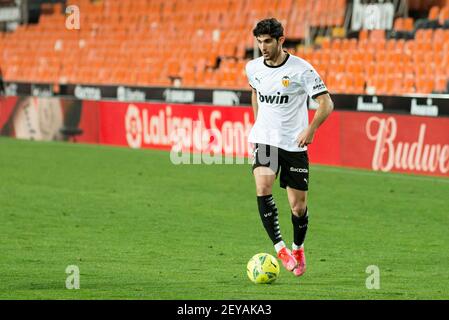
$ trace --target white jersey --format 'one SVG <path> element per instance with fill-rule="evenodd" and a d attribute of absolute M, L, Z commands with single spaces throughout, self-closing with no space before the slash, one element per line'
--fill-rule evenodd
<path fill-rule="evenodd" d="M 300 148 L 296 139 L 301 132 L 308 127 L 308 115 L 307 104 L 308 96 L 314 99 L 321 94 L 326 93 L 327 89 L 317 72 L 308 62 L 296 56 L 288 54 L 285 61 L 278 66 L 268 66 L 262 57 L 249 61 L 246 66 L 246 72 L 249 83 L 257 92 L 258 111 L 256 120 L 249 135 L 249 142 L 271 145 L 289 151 L 305 151 L 308 147 Z"/>

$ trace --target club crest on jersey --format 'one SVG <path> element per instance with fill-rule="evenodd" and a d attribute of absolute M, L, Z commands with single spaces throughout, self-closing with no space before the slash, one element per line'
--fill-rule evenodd
<path fill-rule="evenodd" d="M 290 83 L 290 78 L 288 76 L 284 76 L 282 79 L 282 83 L 284 87 L 288 87 Z"/>

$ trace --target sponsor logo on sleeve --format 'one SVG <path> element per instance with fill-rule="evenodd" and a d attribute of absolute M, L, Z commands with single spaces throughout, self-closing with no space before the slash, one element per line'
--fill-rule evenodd
<path fill-rule="evenodd" d="M 324 90 L 326 88 L 322 80 L 320 80 L 322 79 L 318 77 L 314 79 L 315 83 L 312 89 L 314 90 L 312 91 L 317 91 Z"/>

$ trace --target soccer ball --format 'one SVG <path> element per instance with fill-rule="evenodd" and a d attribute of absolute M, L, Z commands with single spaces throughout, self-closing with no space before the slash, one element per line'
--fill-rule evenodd
<path fill-rule="evenodd" d="M 247 275 L 251 281 L 257 284 L 267 284 L 271 283 L 275 281 L 279 275 L 280 269 L 277 259 L 273 256 L 267 253 L 258 253 L 252 257 L 249 261 L 247 265 Z"/>

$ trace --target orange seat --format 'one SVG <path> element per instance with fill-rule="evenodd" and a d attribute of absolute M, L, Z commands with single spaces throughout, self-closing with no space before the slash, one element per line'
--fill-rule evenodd
<path fill-rule="evenodd" d="M 446 75 L 438 75 L 435 79 L 434 87 L 436 92 L 442 93 L 446 92 L 448 83 L 448 77 L 447 79 Z"/>
<path fill-rule="evenodd" d="M 414 27 L 414 22 L 413 18 L 408 17 L 410 18 L 406 18 L 404 19 L 404 23 L 403 30 L 406 31 L 413 31 Z"/>
<path fill-rule="evenodd" d="M 428 19 L 431 20 L 438 20 L 440 9 L 438 6 L 433 6 L 430 10 L 428 15 Z"/>
<path fill-rule="evenodd" d="M 67 4 L 77 4 L 81 10 L 82 28 L 75 31 L 62 29 L 55 26 L 64 23 L 66 16 L 52 5 L 53 15 L 42 15 L 38 24 L 19 26 L 14 33 L 0 35 L 1 64 L 10 66 L 4 70 L 7 77 L 53 81 L 59 79 L 107 84 L 125 83 L 142 85 L 171 84 L 172 78 L 182 78 L 182 86 L 214 86 L 221 85 L 228 88 L 247 88 L 245 76 L 245 58 L 248 50 L 254 48 L 254 41 L 251 31 L 256 21 L 269 15 L 277 17 L 284 22 L 287 37 L 301 39 L 306 35 L 306 24 L 323 27 L 343 25 L 347 0 L 293 0 L 271 1 L 265 0 L 243 1 L 193 0 L 189 1 L 159 0 L 148 1 L 144 0 L 125 1 L 105 0 L 93 2 L 89 0 L 70 0 Z M 288 51 L 310 61 L 334 91 L 360 94 L 368 82 L 373 83 L 375 78 L 380 92 L 390 92 L 392 78 L 404 85 L 407 75 L 425 77 L 440 68 L 442 74 L 449 76 L 449 31 L 417 31 L 416 40 L 409 41 L 388 39 L 384 30 L 361 30 L 358 38 L 327 39 L 321 42 L 321 49 L 307 48 L 301 45 Z M 413 18 L 397 18 L 395 28 L 410 31 L 413 27 Z M 429 17 L 446 20 L 448 11 L 434 6 L 429 12 Z M 443 83 L 441 74 L 435 86 L 442 89 Z M 151 45 L 152 41 L 163 43 L 162 48 Z M 382 77 L 391 79 L 381 83 Z"/>
<path fill-rule="evenodd" d="M 396 18 L 394 22 L 393 29 L 397 31 L 403 31 L 404 29 L 404 24 L 405 26 L 404 19 L 402 18 Z"/>
<path fill-rule="evenodd" d="M 420 76 L 422 77 L 418 77 L 415 82 L 416 88 L 416 92 L 418 93 L 427 94 L 432 93 L 434 86 L 434 84 L 431 78 L 424 76 Z"/>
<path fill-rule="evenodd" d="M 363 74 L 364 73 L 358 73 L 354 75 L 354 93 L 357 94 L 361 94 L 365 93 L 365 78 Z"/>
<path fill-rule="evenodd" d="M 445 21 L 449 19 L 449 6 L 447 6 L 442 8 L 439 14 L 439 16 L 438 20 L 440 25 L 444 25 Z"/>
<path fill-rule="evenodd" d="M 415 84 L 415 80 L 413 76 L 407 76 L 407 74 L 404 78 L 402 85 L 402 88 L 399 93 L 405 94 L 409 94 L 417 92 L 416 91 Z"/>

